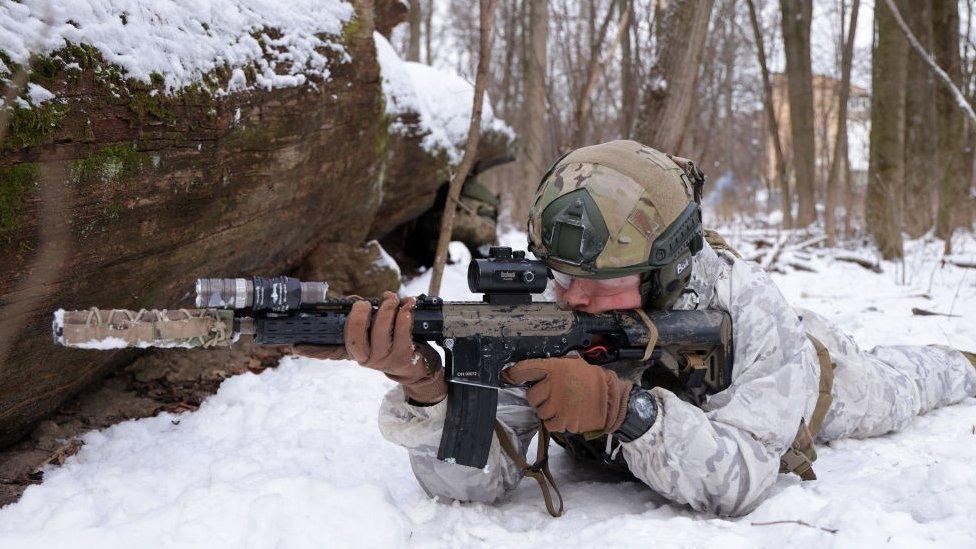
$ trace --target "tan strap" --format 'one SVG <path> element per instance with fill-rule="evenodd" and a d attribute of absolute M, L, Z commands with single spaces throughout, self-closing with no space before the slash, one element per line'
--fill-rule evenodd
<path fill-rule="evenodd" d="M 820 367 L 819 390 L 818 396 L 814 411 L 810 419 L 809 428 L 814 438 L 818 435 L 824 419 L 829 407 L 832 402 L 832 396 L 831 392 L 834 378 L 833 369 L 833 362 L 826 347 L 814 335 L 807 334 L 817 352 L 817 356 Z"/>
<path fill-rule="evenodd" d="M 795 473 L 803 480 L 815 480 L 816 476 L 811 465 L 817 458 L 814 443 L 815 438 L 819 432 L 828 409 L 832 401 L 833 363 L 825 346 L 814 336 L 807 334 L 817 353 L 820 370 L 818 395 L 814 410 L 811 416 L 809 425 L 802 419 L 793 442 L 785 454 L 781 457 L 780 466 L 780 473 Z"/>
<path fill-rule="evenodd" d="M 548 466 L 548 452 L 550 441 L 550 433 L 540 422 L 536 462 L 530 465 L 518 452 L 501 423 L 496 419 L 494 429 L 495 433 L 504 452 L 522 471 L 526 475 L 536 480 L 540 487 L 547 510 L 552 517 L 560 517 L 564 511 L 563 499 Z M 554 492 L 558 501 L 558 509 L 554 504 L 552 492 Z"/>
<path fill-rule="evenodd" d="M 638 316 L 646 326 L 648 331 L 648 340 L 642 360 L 646 362 L 646 361 L 650 360 L 659 336 L 658 330 L 645 310 L 639 308 L 635 310 Z"/>

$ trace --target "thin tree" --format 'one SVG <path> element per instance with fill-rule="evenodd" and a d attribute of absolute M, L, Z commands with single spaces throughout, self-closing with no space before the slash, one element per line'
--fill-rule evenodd
<path fill-rule="evenodd" d="M 792 198 L 790 192 L 789 178 L 780 135 L 780 128 L 776 116 L 773 103 L 773 91 L 768 68 L 764 42 L 755 6 L 754 0 L 747 0 L 747 4 L 763 82 L 763 103 L 768 129 L 773 146 L 776 177 L 780 193 L 782 216 L 782 225 L 784 229 L 792 229 Z"/>
<path fill-rule="evenodd" d="M 976 112 L 966 99 L 965 95 L 959 88 L 950 76 L 925 49 L 914 35 L 903 18 L 894 0 L 883 0 L 896 24 L 917 54 L 924 60 L 927 65 L 949 92 L 957 105 L 969 119 L 971 123 L 976 124 Z M 955 5 L 955 20 L 956 24 L 955 31 L 956 40 L 955 47 L 958 56 L 958 38 L 959 34 L 958 27 L 958 6 Z M 938 16 L 933 20 L 938 21 Z"/>
<path fill-rule="evenodd" d="M 479 0 L 479 56 L 473 96 L 472 112 L 465 147 L 461 161 L 450 182 L 438 240 L 429 292 L 431 296 L 439 296 L 443 272 L 447 257 L 448 246 L 451 238 L 454 220 L 462 186 L 477 157 L 483 106 L 488 77 L 492 20 L 494 10 L 497 0 Z"/>
<path fill-rule="evenodd" d="M 629 13 L 625 11 L 621 16 L 613 43 L 601 54 L 601 48 L 614 12 L 612 3 L 600 27 L 599 32 L 591 48 L 587 69 L 587 77 L 577 99 L 577 108 L 575 114 L 575 121 L 573 141 L 574 146 L 580 146 L 584 144 L 587 131 L 587 123 L 591 114 L 592 100 L 591 95 L 599 77 L 610 58 L 614 53 L 626 30 L 629 17 Z"/>
<path fill-rule="evenodd" d="M 938 152 L 939 156 L 938 167 L 942 170 L 939 179 L 939 205 L 936 220 L 936 235 L 945 240 L 945 253 L 951 253 L 951 234 L 955 227 L 963 224 L 956 213 L 967 204 L 968 182 L 963 180 L 963 162 L 972 162 L 972 153 L 966 154 L 965 126 L 957 113 L 961 111 L 968 119 L 970 124 L 976 125 L 976 113 L 959 86 L 962 82 L 962 71 L 959 47 L 959 21 L 958 4 L 955 0 L 934 0 L 932 9 L 933 39 L 936 49 L 934 58 L 922 45 L 902 17 L 899 8 L 893 0 L 885 0 L 886 10 L 913 49 L 942 84 L 936 96 L 939 124 Z"/>
<path fill-rule="evenodd" d="M 874 19 L 876 38 L 872 62 L 872 82 L 876 83 L 871 97 L 871 125 L 868 182 L 865 209 L 865 219 L 868 230 L 885 259 L 903 258 L 903 246 L 901 234 L 901 199 L 904 180 L 904 154 L 905 86 L 907 67 L 908 46 L 904 36 L 899 31 L 891 11 L 879 0 L 875 4 Z"/>
<path fill-rule="evenodd" d="M 406 59 L 410 61 L 418 62 L 420 59 L 422 10 L 420 0 L 409 0 L 408 27 L 408 43 Z"/>
<path fill-rule="evenodd" d="M 713 0 L 670 0 L 666 2 L 658 0 L 656 4 L 655 25 L 657 40 L 657 59 L 646 79 L 635 135 L 645 144 L 663 151 L 678 153 L 687 127 L 703 49 L 708 31 L 708 25 L 713 6 Z"/>
<path fill-rule="evenodd" d="M 512 213 L 513 219 L 524 219 L 530 192 L 534 190 L 545 169 L 544 149 L 549 129 L 546 124 L 547 62 L 549 24 L 549 6 L 547 0 L 526 0 L 528 7 L 528 27 L 527 38 L 523 52 L 523 81 L 524 91 L 520 119 L 523 127 L 518 141 L 519 173 L 519 180 L 513 189 L 514 204 Z"/>
<path fill-rule="evenodd" d="M 846 168 L 848 161 L 848 149 L 847 122 L 854 43 L 859 12 L 860 0 L 853 0 L 846 38 L 843 45 L 843 51 L 841 61 L 841 79 L 838 97 L 837 124 L 832 158 L 826 187 L 825 225 L 828 246 L 834 246 L 836 238 L 836 224 L 835 215 L 838 201 L 837 197 L 839 182 L 842 172 L 846 174 Z M 852 205 L 848 203 L 845 208 L 849 217 Z"/>
<path fill-rule="evenodd" d="M 815 177 L 815 143 L 810 31 L 812 19 L 812 0 L 780 0 L 789 103 L 793 170 L 798 203 L 796 227 L 806 227 L 816 221 L 814 189 Z"/>
<path fill-rule="evenodd" d="M 904 231 L 912 238 L 918 238 L 934 225 L 933 204 L 938 186 L 933 184 L 933 172 L 938 170 L 937 161 L 937 142 L 938 138 L 936 101 L 932 101 L 938 91 L 934 76 L 927 68 L 923 59 L 914 51 L 908 55 L 907 61 L 905 141 L 906 153 L 905 163 L 904 210 Z M 912 33 L 931 51 L 933 44 L 932 0 L 915 0 L 907 14 Z"/>
<path fill-rule="evenodd" d="M 620 137 L 624 139 L 630 139 L 633 129 L 633 123 L 636 106 L 637 93 L 634 63 L 632 49 L 632 36 L 631 28 L 634 24 L 633 0 L 617 0 L 623 29 L 620 42 L 621 52 L 620 86 L 621 90 L 620 129 Z"/>
<path fill-rule="evenodd" d="M 434 7 L 434 0 L 427 0 L 425 9 L 424 10 L 424 32 L 425 54 L 425 63 L 429 65 L 433 64 L 432 37 L 432 26 Z"/>

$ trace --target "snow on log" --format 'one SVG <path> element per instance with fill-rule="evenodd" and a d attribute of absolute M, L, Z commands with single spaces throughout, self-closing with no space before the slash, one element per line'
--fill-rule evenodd
<path fill-rule="evenodd" d="M 343 292 L 398 283 L 398 275 L 390 268 L 372 268 L 381 252 L 365 243 L 420 215 L 431 206 L 451 167 L 453 128 L 450 120 L 402 106 L 393 116 L 380 71 L 374 29 L 391 29 L 406 12 L 396 0 L 343 2 L 338 0 L 212 0 L 198 3 L 169 0 L 102 0 L 98 2 L 25 0 L 0 4 L 0 88 L 26 66 L 30 82 L 7 108 L 11 123 L 0 148 L 0 295 L 0 447 L 11 442 L 87 383 L 137 356 L 130 350 L 99 353 L 58 348 L 51 343 L 51 315 L 57 308 L 114 307 L 177 307 L 189 304 L 191 283 L 195 277 L 311 272 L 345 281 L 334 288 Z M 493 117 L 486 134 L 486 158 L 507 150 L 513 138 L 509 128 Z M 200 360 L 230 360 L 219 351 L 200 354 Z M 461 84 L 448 78 L 444 88 Z"/>

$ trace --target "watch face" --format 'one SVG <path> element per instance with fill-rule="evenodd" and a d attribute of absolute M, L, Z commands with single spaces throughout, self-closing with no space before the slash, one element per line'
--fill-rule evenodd
<path fill-rule="evenodd" d="M 630 399 L 630 408 L 643 420 L 648 420 L 654 415 L 654 406 L 650 395 L 642 392 Z"/>

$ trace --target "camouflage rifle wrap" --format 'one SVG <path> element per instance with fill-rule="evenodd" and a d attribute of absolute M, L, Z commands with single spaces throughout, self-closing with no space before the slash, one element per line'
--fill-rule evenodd
<path fill-rule="evenodd" d="M 691 382 L 705 384 L 712 392 L 728 384 L 731 373 L 731 319 L 722 311 L 620 311 L 598 314 L 562 310 L 550 302 L 532 302 L 532 294 L 545 290 L 547 267 L 507 248 L 494 248 L 491 259 L 473 261 L 468 273 L 471 291 L 485 294 L 483 302 L 444 302 L 438 298 L 422 296 L 417 300 L 412 333 L 416 341 L 431 341 L 445 348 L 448 407 L 438 458 L 463 465 L 485 467 L 491 442 L 499 390 L 509 386 L 500 379 L 503 369 L 520 360 L 564 355 L 575 351 L 595 365 L 623 360 L 659 360 L 675 369 L 677 376 L 708 364 L 709 376 L 685 375 Z M 354 300 L 325 298 L 325 283 L 308 283 L 285 277 L 253 279 L 201 279 L 197 284 L 197 305 L 214 304 L 215 308 L 140 311 L 106 310 L 59 311 L 54 317 L 55 342 L 72 348 L 101 349 L 128 347 L 212 347 L 229 345 L 241 335 L 251 335 L 258 344 L 283 344 L 344 345 L 344 326 Z"/>

